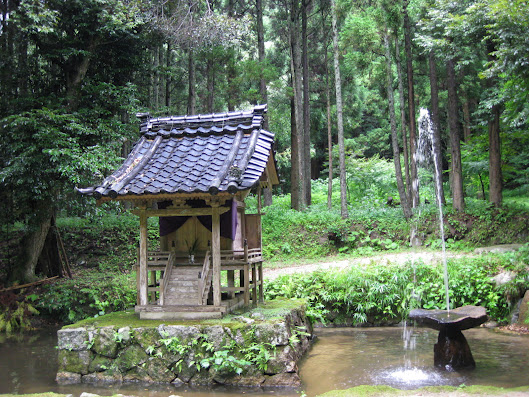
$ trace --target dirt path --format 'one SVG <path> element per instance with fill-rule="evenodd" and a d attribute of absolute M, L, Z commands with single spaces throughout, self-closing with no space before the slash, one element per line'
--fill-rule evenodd
<path fill-rule="evenodd" d="M 397 263 L 400 264 L 410 261 L 422 261 L 426 263 L 442 263 L 442 251 L 409 251 L 411 252 L 388 253 L 364 257 L 346 259 L 342 260 L 329 261 L 325 261 L 314 263 L 295 265 L 289 267 L 267 268 L 263 268 L 264 278 L 271 280 L 276 278 L 281 275 L 313 272 L 318 270 L 337 269 L 348 267 L 352 265 L 357 266 L 365 266 L 372 263 L 381 264 Z M 447 258 L 459 257 L 473 255 L 473 253 L 447 252 Z"/>
<path fill-rule="evenodd" d="M 263 273 L 265 279 L 272 280 L 281 275 L 301 273 L 310 273 L 318 270 L 337 269 L 348 267 L 352 265 L 357 266 L 365 266 L 371 263 L 384 264 L 395 263 L 402 264 L 408 261 L 422 261 L 426 263 L 442 263 L 443 255 L 441 250 L 436 251 L 428 250 L 420 250 L 395 253 L 384 253 L 376 255 L 349 259 L 323 261 L 314 263 L 303 264 L 288 266 L 281 266 L 270 268 L 264 267 Z M 446 251 L 447 258 L 454 258 L 466 256 L 474 256 L 489 253 L 496 253 L 512 251 L 519 249 L 521 244 L 506 244 L 487 247 L 476 248 L 472 253 Z"/>

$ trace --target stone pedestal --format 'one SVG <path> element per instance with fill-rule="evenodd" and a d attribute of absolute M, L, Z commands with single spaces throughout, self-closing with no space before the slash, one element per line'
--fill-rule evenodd
<path fill-rule="evenodd" d="M 435 310 L 415 309 L 411 311 L 409 317 L 418 323 L 434 329 L 439 330 L 438 340 L 434 347 L 434 365 L 441 368 L 451 371 L 451 370 L 474 369 L 476 365 L 469 346 L 461 330 L 476 327 L 486 322 L 488 318 L 486 314 L 485 308 L 476 306 L 464 306 L 451 311 Z"/>
<path fill-rule="evenodd" d="M 434 346 L 434 364 L 436 367 L 443 368 L 447 370 L 474 369 L 476 365 L 469 346 L 466 339 L 460 329 L 452 329 L 442 328 L 439 332 L 438 341 Z"/>

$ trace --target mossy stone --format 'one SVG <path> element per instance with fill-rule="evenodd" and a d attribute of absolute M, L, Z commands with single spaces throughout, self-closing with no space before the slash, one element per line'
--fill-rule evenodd
<path fill-rule="evenodd" d="M 215 371 L 200 370 L 202 371 L 196 373 L 188 383 L 192 386 L 211 386 L 215 383 L 213 377 L 214 379 L 214 375 Z"/>
<path fill-rule="evenodd" d="M 136 381 L 143 382 L 153 382 L 153 380 L 149 375 L 144 365 L 140 365 L 142 366 L 135 367 L 131 369 L 123 375 L 123 380 L 126 382 Z"/>
<path fill-rule="evenodd" d="M 95 372 L 100 372 L 108 370 L 113 364 L 115 361 L 111 358 L 99 355 L 95 355 L 91 361 L 88 370 L 90 373 Z"/>
<path fill-rule="evenodd" d="M 100 355 L 112 358 L 116 358 L 118 351 L 118 343 L 115 337 L 116 332 L 113 327 L 105 327 L 99 329 L 94 335 L 92 350 L 96 353 Z"/>
<path fill-rule="evenodd" d="M 58 342 L 58 348 L 66 350 L 88 350 L 88 345 L 89 339 L 87 329 L 80 327 L 76 328 L 64 328 L 58 331 L 57 330 Z"/>
<path fill-rule="evenodd" d="M 195 365 L 193 364 L 190 365 L 191 361 L 191 358 L 189 357 L 181 364 L 181 368 L 178 375 L 178 378 L 182 380 L 183 382 L 188 383 L 191 379 L 198 371 Z"/>
<path fill-rule="evenodd" d="M 268 322 L 263 322 L 255 325 L 255 335 L 259 343 L 268 343 L 275 346 L 281 346 L 288 345 L 291 334 L 285 322 L 276 322 L 272 323 Z"/>
<path fill-rule="evenodd" d="M 145 350 L 150 346 L 157 347 L 161 345 L 160 340 L 162 338 L 157 328 L 134 328 L 132 331 L 132 335 L 135 341 Z"/>
<path fill-rule="evenodd" d="M 138 345 L 134 344 L 125 348 L 125 349 L 121 351 L 115 361 L 115 366 L 119 369 L 121 373 L 125 373 L 132 368 L 140 365 L 147 361 L 148 356 L 142 348 Z"/>
<path fill-rule="evenodd" d="M 206 327 L 203 329 L 203 333 L 207 336 L 207 340 L 214 346 L 215 350 L 219 350 L 222 347 L 229 343 L 231 339 L 228 335 L 225 329 L 221 325 Z"/>
<path fill-rule="evenodd" d="M 59 367 L 59 372 L 67 372 L 76 373 L 84 375 L 88 373 L 88 371 L 91 360 L 92 353 L 88 351 L 78 351 L 60 350 L 58 355 Z"/>
<path fill-rule="evenodd" d="M 268 361 L 267 366 L 265 373 L 271 375 L 281 373 L 289 373 L 297 371 L 296 358 L 296 354 L 294 350 L 289 346 L 278 346 L 276 350 L 275 355 Z"/>
<path fill-rule="evenodd" d="M 150 358 L 143 366 L 146 371 L 153 381 L 158 382 L 170 382 L 176 378 L 176 374 L 169 370 L 167 366 L 165 366 L 163 362 L 155 358 Z"/>

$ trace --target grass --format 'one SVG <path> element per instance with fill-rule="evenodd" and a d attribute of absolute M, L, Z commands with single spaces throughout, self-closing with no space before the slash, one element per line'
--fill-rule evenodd
<path fill-rule="evenodd" d="M 455 386 L 431 386 L 413 390 L 403 390 L 397 389 L 387 386 L 369 386 L 364 385 L 344 390 L 336 390 L 327 392 L 317 397 L 357 397 L 380 396 L 407 396 L 414 395 L 427 396 L 458 395 L 465 396 L 470 395 L 493 396 L 506 396 L 518 392 L 525 393 L 529 392 L 529 386 L 510 388 L 505 388 L 490 386 L 485 386 L 477 385 L 453 387 Z"/>
<path fill-rule="evenodd" d="M 143 320 L 139 318 L 133 309 L 106 314 L 101 316 L 88 318 L 66 326 L 63 328 L 92 327 L 100 327 L 113 326 L 118 328 L 125 327 L 138 328 L 142 327 L 147 328 L 155 328 L 162 324 L 169 325 L 203 326 L 216 325 L 223 325 L 232 329 L 240 328 L 244 324 L 235 317 L 244 317 L 267 321 L 274 321 L 282 318 L 293 310 L 302 310 L 306 305 L 305 300 L 299 299 L 276 299 L 276 300 L 263 303 L 254 308 L 244 311 L 237 312 L 227 315 L 220 319 L 188 320 Z M 258 313 L 258 316 L 253 315 Z"/>

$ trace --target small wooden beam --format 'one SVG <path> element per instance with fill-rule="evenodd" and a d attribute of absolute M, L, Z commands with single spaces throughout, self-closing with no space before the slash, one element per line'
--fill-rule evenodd
<path fill-rule="evenodd" d="M 213 212 L 213 208 L 169 208 L 165 209 L 161 209 L 133 210 L 132 213 L 136 215 L 140 215 L 144 210 L 147 217 L 156 217 L 179 216 L 211 216 Z M 231 209 L 228 207 L 222 207 L 218 208 L 219 214 L 222 214 L 229 211 Z"/>

